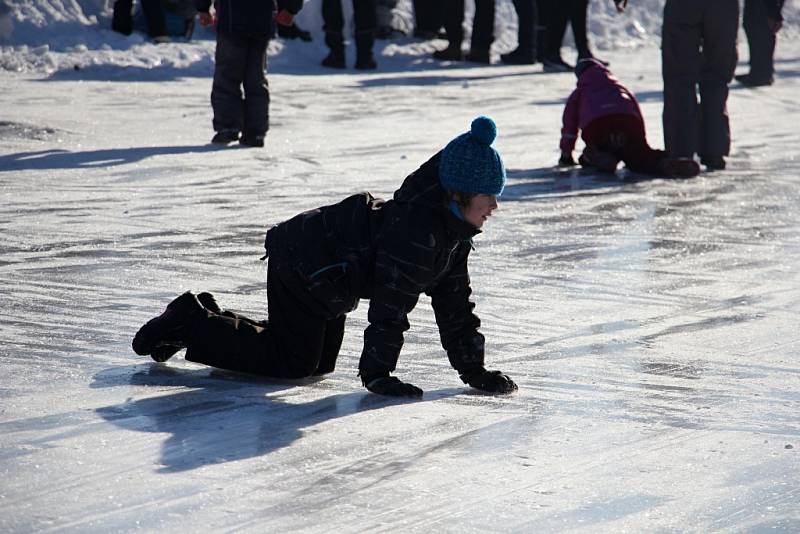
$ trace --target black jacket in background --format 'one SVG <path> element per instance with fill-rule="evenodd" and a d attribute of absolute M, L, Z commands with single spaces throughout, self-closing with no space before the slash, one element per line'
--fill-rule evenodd
<path fill-rule="evenodd" d="M 472 247 L 471 238 L 480 231 L 454 215 L 447 205 L 447 199 L 438 177 L 439 157 L 438 153 L 407 178 L 391 200 L 385 202 L 366 193 L 351 196 L 336 204 L 305 212 L 270 229 L 265 244 L 270 260 L 291 268 L 291 275 L 282 281 L 295 289 L 298 298 L 317 313 L 332 319 L 355 309 L 360 298 L 369 299 L 368 326 L 364 335 L 364 345 L 359 366 L 361 377 L 384 375 L 394 371 L 404 339 L 403 334 L 409 327 L 407 316 L 415 306 L 421 293 L 430 295 L 443 346 L 453 367 L 460 372 L 484 365 L 484 336 L 477 331 L 481 321 L 472 312 L 474 305 L 470 300 L 471 289 L 467 268 L 467 259 Z"/>
<path fill-rule="evenodd" d="M 214 4 L 217 12 L 217 31 L 246 35 L 265 35 L 270 38 L 274 37 L 275 33 L 274 15 L 278 9 L 284 9 L 295 15 L 302 8 L 303 0 L 276 0 L 254 0 L 215 0 Z M 198 12 L 209 12 L 213 0 L 194 0 Z"/>

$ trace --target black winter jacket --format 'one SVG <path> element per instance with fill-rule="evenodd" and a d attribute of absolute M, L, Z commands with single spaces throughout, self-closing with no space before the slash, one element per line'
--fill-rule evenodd
<path fill-rule="evenodd" d="M 297 296 L 316 312 L 328 318 L 338 317 L 356 308 L 359 298 L 371 299 L 359 368 L 364 379 L 388 374 L 394 370 L 404 341 L 403 334 L 409 327 L 407 317 L 423 292 L 431 297 L 442 344 L 453 367 L 461 373 L 484 365 L 484 336 L 477 331 L 481 321 L 472 312 L 474 305 L 469 299 L 471 290 L 466 261 L 472 248 L 472 238 L 480 230 L 452 214 L 438 176 L 440 154 L 437 154 L 406 179 L 391 200 L 385 202 L 366 193 L 351 196 L 336 204 L 305 212 L 270 229 L 265 244 L 270 260 L 279 262 L 281 272 L 289 272 L 281 281 L 296 289 Z"/>
<path fill-rule="evenodd" d="M 274 17 L 277 9 L 285 9 L 295 15 L 302 8 L 303 0 L 276 0 L 260 0 L 214 0 L 214 4 L 217 12 L 217 30 L 229 33 L 248 35 L 266 36 L 270 38 L 274 37 L 275 31 Z M 198 12 L 209 12 L 213 0 L 194 0 Z"/>

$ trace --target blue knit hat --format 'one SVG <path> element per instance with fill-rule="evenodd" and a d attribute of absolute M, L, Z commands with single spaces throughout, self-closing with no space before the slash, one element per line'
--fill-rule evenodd
<path fill-rule="evenodd" d="M 496 125 L 490 117 L 480 116 L 472 121 L 470 131 L 459 136 L 449 142 L 442 152 L 439 170 L 440 182 L 445 189 L 452 192 L 457 192 L 499 195 L 503 192 L 506 179 L 506 171 L 500 156 L 492 146 L 497 134 Z"/>

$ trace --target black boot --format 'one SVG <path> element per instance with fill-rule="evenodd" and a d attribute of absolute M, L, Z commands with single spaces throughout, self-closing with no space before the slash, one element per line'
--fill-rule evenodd
<path fill-rule="evenodd" d="M 157 362 L 164 362 L 171 358 L 172 356 L 184 348 L 184 347 L 177 345 L 160 344 L 152 349 L 150 354 L 151 358 Z M 203 292 L 197 295 L 197 299 L 205 309 L 219 315 L 223 313 L 223 312 L 215 300 L 212 294 L 207 292 Z"/>
<path fill-rule="evenodd" d="M 187 338 L 194 322 L 208 316 L 208 312 L 191 292 L 187 292 L 171 302 L 160 316 L 153 318 L 140 328 L 133 339 L 132 348 L 138 355 L 149 355 L 157 346 L 166 345 L 184 348 L 187 342 Z"/>
<path fill-rule="evenodd" d="M 341 34 L 327 33 L 325 35 L 325 42 L 331 52 L 322 60 L 322 65 L 329 68 L 344 69 L 345 67 L 345 54 L 343 38 Z"/>
<path fill-rule="evenodd" d="M 377 64 L 373 56 L 372 50 L 374 43 L 374 37 L 371 32 L 358 35 L 355 37 L 357 56 L 355 64 L 355 68 L 361 70 L 373 70 L 377 68 Z"/>
<path fill-rule="evenodd" d="M 438 50 L 433 53 L 433 58 L 442 61 L 464 61 L 464 55 L 459 44 L 454 44 L 450 43 L 448 47 L 442 50 Z"/>

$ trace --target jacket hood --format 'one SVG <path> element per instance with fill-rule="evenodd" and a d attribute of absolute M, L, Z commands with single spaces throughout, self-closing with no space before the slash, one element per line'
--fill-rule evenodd
<path fill-rule="evenodd" d="M 578 79 L 577 85 L 583 87 L 596 87 L 600 85 L 604 85 L 610 83 L 618 83 L 618 82 L 611 72 L 604 65 L 594 65 L 585 70 Z"/>
<path fill-rule="evenodd" d="M 394 192 L 393 199 L 399 204 L 409 204 L 417 206 L 422 206 L 440 213 L 448 226 L 462 236 L 468 238 L 481 232 L 469 223 L 456 217 L 450 210 L 448 203 L 447 194 L 440 182 L 439 174 L 441 151 L 433 156 L 405 179 L 400 188 Z"/>

